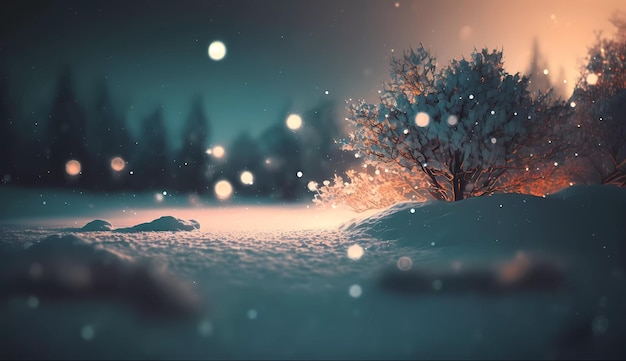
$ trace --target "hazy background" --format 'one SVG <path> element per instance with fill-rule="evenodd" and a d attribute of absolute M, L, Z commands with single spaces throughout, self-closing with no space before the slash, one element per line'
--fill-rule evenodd
<path fill-rule="evenodd" d="M 62 67 L 69 66 L 73 72 L 78 94 L 92 94 L 95 83 L 105 78 L 132 129 L 160 103 L 163 107 L 166 125 L 171 134 L 177 134 L 194 95 L 201 94 L 212 129 L 211 143 L 228 143 L 244 128 L 256 137 L 287 110 L 297 112 L 305 111 L 324 98 L 332 98 L 340 102 L 350 98 L 375 99 L 381 82 L 387 80 L 389 59 L 393 54 L 422 43 L 437 55 L 440 63 L 469 54 L 475 48 L 503 48 L 505 57 L 505 67 L 509 72 L 524 71 L 528 68 L 534 38 L 538 39 L 539 51 L 547 62 L 553 84 L 567 81 L 566 90 L 571 93 L 582 58 L 595 37 L 594 32 L 602 30 L 609 36 L 613 31 L 608 19 L 614 10 L 626 8 L 622 0 L 590 1 L 504 1 L 486 0 L 464 1 L 349 0 L 333 1 L 146 1 L 3 1 L 0 5 L 0 67 L 6 74 L 11 91 L 20 101 L 21 112 L 35 117 L 49 111 L 51 95 Z M 226 58 L 216 62 L 207 57 L 207 46 L 214 40 L 222 40 L 228 48 Z"/>

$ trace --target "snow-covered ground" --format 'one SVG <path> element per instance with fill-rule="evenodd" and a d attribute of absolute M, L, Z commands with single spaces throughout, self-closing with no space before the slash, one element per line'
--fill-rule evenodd
<path fill-rule="evenodd" d="M 470 199 L 455 203 L 399 204 L 382 211 L 358 215 L 342 209 L 320 209 L 308 204 L 211 203 L 196 199 L 115 194 L 107 196 L 0 188 L 4 208 L 0 212 L 0 358 L 156 359 L 306 359 L 329 358 L 339 359 L 578 358 L 626 358 L 626 191 L 613 187 L 574 187 L 545 198 L 506 194 Z"/>

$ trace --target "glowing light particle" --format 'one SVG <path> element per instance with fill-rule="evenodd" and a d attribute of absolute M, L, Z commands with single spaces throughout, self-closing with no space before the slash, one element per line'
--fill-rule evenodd
<path fill-rule="evenodd" d="M 303 174 L 303 172 L 301 171 L 297 171 L 296 175 L 298 178 L 302 178 Z"/>
<path fill-rule="evenodd" d="M 497 142 L 497 139 L 494 137 L 491 138 L 491 143 L 494 144 L 498 143 Z"/>
<path fill-rule="evenodd" d="M 549 70 L 548 69 L 544 69 L 543 72 L 544 75 L 548 75 L 549 74 Z"/>
<path fill-rule="evenodd" d="M 247 185 L 252 185 L 254 181 L 254 175 L 249 171 L 243 171 L 240 176 L 240 180 L 242 184 Z"/>
<path fill-rule="evenodd" d="M 302 124 L 302 119 L 299 115 L 295 114 L 291 114 L 287 117 L 286 121 L 286 125 L 289 129 L 294 130 L 301 128 Z"/>
<path fill-rule="evenodd" d="M 575 106 L 576 108 L 576 103 L 573 101 L 570 103 L 570 107 L 574 108 Z"/>
<path fill-rule="evenodd" d="M 225 149 L 221 146 L 217 145 L 212 148 L 210 154 L 211 154 L 216 158 L 220 158 L 224 157 L 225 153 Z"/>
<path fill-rule="evenodd" d="M 594 73 L 591 73 L 587 75 L 586 80 L 587 84 L 591 85 L 595 85 L 597 83 L 598 79 L 598 75 Z"/>
<path fill-rule="evenodd" d="M 354 244 L 349 247 L 347 253 L 348 257 L 353 260 L 358 260 L 363 256 L 364 252 L 363 248 L 361 246 Z"/>
<path fill-rule="evenodd" d="M 75 160 L 70 160 L 66 163 L 65 167 L 66 173 L 71 176 L 76 176 L 80 174 L 81 170 L 81 164 L 79 161 Z"/>
<path fill-rule="evenodd" d="M 314 181 L 309 181 L 307 185 L 308 190 L 314 192 L 312 191 L 316 191 L 318 187 L 318 183 Z"/>
<path fill-rule="evenodd" d="M 163 194 L 161 193 L 156 193 L 154 197 L 156 202 L 163 202 L 164 198 Z"/>
<path fill-rule="evenodd" d="M 594 318 L 592 322 L 592 330 L 595 335 L 599 335 L 604 333 L 607 331 L 609 323 L 608 319 L 604 316 L 603 315 L 599 315 L 595 317 Z"/>
<path fill-rule="evenodd" d="M 398 269 L 402 271 L 408 271 L 412 266 L 412 261 L 409 257 L 405 256 L 403 256 L 398 259 L 397 264 Z"/>
<path fill-rule="evenodd" d="M 432 282 L 433 289 L 436 291 L 440 291 L 441 290 L 443 286 L 443 282 L 440 280 L 436 280 Z"/>
<path fill-rule="evenodd" d="M 198 324 L 198 328 L 197 329 L 199 334 L 203 337 L 208 337 L 212 335 L 213 333 L 213 324 L 208 320 L 203 320 Z"/>
<path fill-rule="evenodd" d="M 415 124 L 420 127 L 425 127 L 429 125 L 430 121 L 430 117 L 427 113 L 423 112 L 419 112 L 415 117 Z"/>
<path fill-rule="evenodd" d="M 29 296 L 27 299 L 27 303 L 28 307 L 33 308 L 37 308 L 39 305 L 39 299 L 35 296 Z"/>
<path fill-rule="evenodd" d="M 249 309 L 247 312 L 247 317 L 251 320 L 253 320 L 257 319 L 258 315 L 258 312 L 254 309 Z"/>
<path fill-rule="evenodd" d="M 126 163 L 123 158 L 119 157 L 115 157 L 111 159 L 111 161 L 110 165 L 113 171 L 114 170 L 115 172 L 119 172 L 121 171 L 125 168 L 126 164 Z"/>
<path fill-rule="evenodd" d="M 211 59 L 215 61 L 217 61 L 222 60 L 225 56 L 227 51 L 224 43 L 220 41 L 214 41 L 209 45 L 208 50 L 208 54 Z"/>
<path fill-rule="evenodd" d="M 458 122 L 458 117 L 455 115 L 450 115 L 449 117 L 448 115 L 447 121 L 448 125 L 453 126 L 457 124 Z"/>
<path fill-rule="evenodd" d="M 81 333 L 81 338 L 86 341 L 89 341 L 93 339 L 95 335 L 95 331 L 92 325 L 86 325 L 82 327 L 81 330 L 80 335 Z"/>
<path fill-rule="evenodd" d="M 233 188 L 231 184 L 226 180 L 221 180 L 216 183 L 214 187 L 214 191 L 216 195 L 219 200 L 225 200 L 231 197 L 233 192 Z"/>
<path fill-rule="evenodd" d="M 362 294 L 362 289 L 359 285 L 355 284 L 353 285 L 351 285 L 349 289 L 349 294 L 351 297 L 356 298 L 360 297 Z"/>

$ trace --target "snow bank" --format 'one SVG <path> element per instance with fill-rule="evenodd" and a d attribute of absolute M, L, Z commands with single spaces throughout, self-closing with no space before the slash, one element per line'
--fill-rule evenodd
<path fill-rule="evenodd" d="M 121 253 L 99 247 L 73 235 L 52 235 L 15 254 L 3 254 L 0 267 L 0 286 L 2 299 L 18 296 L 35 296 L 42 298 L 113 300 L 129 303 L 142 313 L 155 317 L 192 315 L 200 311 L 200 303 L 189 286 L 162 268 L 158 268 L 146 262 L 137 261 Z"/>
<path fill-rule="evenodd" d="M 162 231 L 191 231 L 200 228 L 200 224 L 195 220 L 185 220 L 171 216 L 163 216 L 150 222 L 142 223 L 131 227 L 115 229 L 114 232 L 130 233 L 137 232 Z"/>
<path fill-rule="evenodd" d="M 340 229 L 355 236 L 359 235 L 384 240 L 394 240 L 402 245 L 433 250 L 450 249 L 454 247 L 484 247 L 513 249 L 558 246 L 592 246 L 600 240 L 621 245 L 626 229 L 626 190 L 612 186 L 575 186 L 545 198 L 518 194 L 498 194 L 490 196 L 472 198 L 457 202 L 399 203 L 369 217 L 344 224 Z"/>
<path fill-rule="evenodd" d="M 112 229 L 112 224 L 109 222 L 105 220 L 100 220 L 96 219 L 88 223 L 79 230 L 84 232 L 99 231 L 111 231 Z"/>
<path fill-rule="evenodd" d="M 535 291 L 557 290 L 563 287 L 570 287 L 596 274 L 598 287 L 621 279 L 626 271 L 626 245 L 623 240 L 626 233 L 626 190 L 611 186 L 577 186 L 544 198 L 517 194 L 498 194 L 493 196 L 473 198 L 458 202 L 403 203 L 395 205 L 375 215 L 346 224 L 341 228 L 355 239 L 375 239 L 368 244 L 365 253 L 379 251 L 383 245 L 398 247 L 402 259 L 396 258 L 382 274 L 380 284 L 383 289 L 408 294 L 463 292 L 494 294 Z"/>

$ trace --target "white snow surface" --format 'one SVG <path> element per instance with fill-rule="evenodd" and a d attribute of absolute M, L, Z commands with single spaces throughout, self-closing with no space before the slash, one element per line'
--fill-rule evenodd
<path fill-rule="evenodd" d="M 0 283 L 20 286 L 0 288 L 0 344 L 1 358 L 129 359 L 134 358 L 169 359 L 467 359 L 626 358 L 626 283 L 623 276 L 626 265 L 626 190 L 605 186 L 575 186 L 545 198 L 508 194 L 468 199 L 460 202 L 401 203 L 379 212 L 358 215 L 342 210 L 325 210 L 299 205 L 246 204 L 183 206 L 183 202 L 149 207 L 122 196 L 113 199 L 82 195 L 64 197 L 77 208 L 91 204 L 90 208 L 47 214 L 35 208 L 43 192 L 26 196 L 6 205 L 0 221 Z M 165 215 L 181 220 L 197 220 L 203 227 L 189 231 L 147 229 L 136 232 L 116 232 L 112 225 L 128 228 Z M 348 258 L 348 249 L 356 244 L 363 249 L 363 256 Z M 77 229 L 92 219 L 107 219 L 108 223 L 96 222 L 93 229 Z M 32 275 L 46 275 L 47 284 L 37 283 Z"/>

